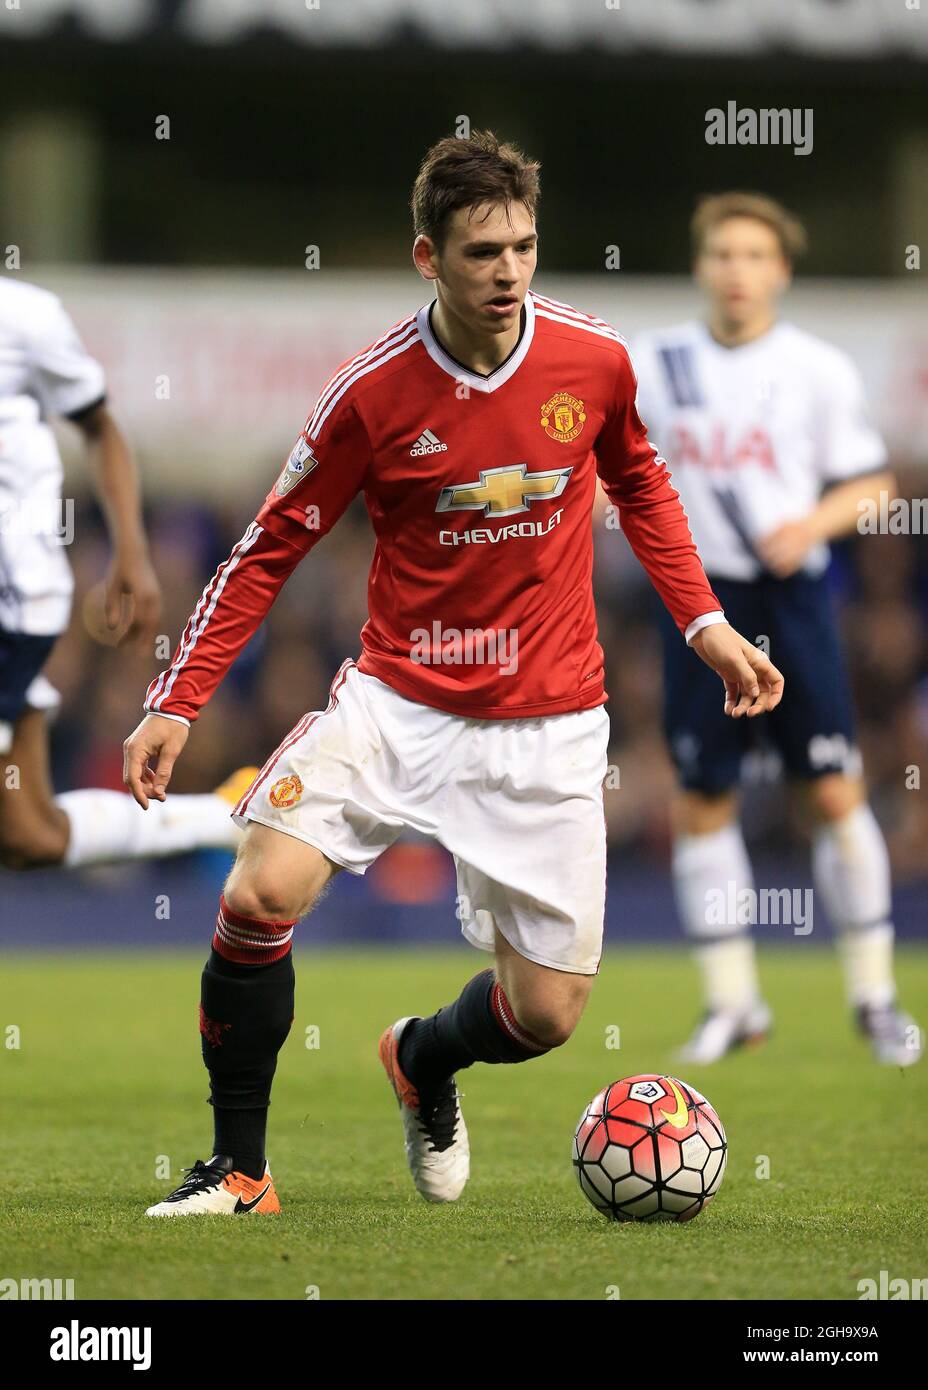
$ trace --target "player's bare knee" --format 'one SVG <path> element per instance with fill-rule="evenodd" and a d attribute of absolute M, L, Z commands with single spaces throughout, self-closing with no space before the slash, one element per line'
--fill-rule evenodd
<path fill-rule="evenodd" d="M 305 915 L 319 898 L 331 875 L 324 863 L 313 867 L 311 871 L 301 875 L 281 873 L 279 867 L 264 860 L 244 858 L 240 855 L 231 872 L 224 890 L 224 897 L 230 909 L 240 915 L 264 921 L 294 921 Z"/>
<path fill-rule="evenodd" d="M 810 813 L 816 821 L 827 823 L 841 820 L 865 800 L 865 791 L 861 780 L 836 773 L 826 775 L 805 784 L 803 798 Z"/>
<path fill-rule="evenodd" d="M 224 890 L 224 897 L 231 910 L 241 915 L 267 921 L 295 921 L 308 912 L 338 868 L 315 848 L 262 826 L 250 825 L 246 831 Z"/>
<path fill-rule="evenodd" d="M 552 1049 L 563 1046 L 573 1034 L 577 1020 L 572 1014 L 554 1009 L 529 1009 L 516 1016 L 518 1024 L 537 1041 Z"/>
<path fill-rule="evenodd" d="M 674 828 L 677 834 L 690 835 L 710 834 L 734 822 L 738 809 L 737 792 L 730 790 L 712 792 L 687 790 L 675 798 L 673 812 Z"/>
<path fill-rule="evenodd" d="M 294 921 L 310 907 L 313 899 L 305 903 L 290 889 L 269 875 L 253 871 L 237 874 L 234 868 L 224 890 L 224 898 L 230 909 L 238 915 L 264 921 Z"/>
<path fill-rule="evenodd" d="M 561 999 L 539 996 L 518 997 L 510 1002 L 516 1021 L 520 1027 L 539 1042 L 550 1048 L 560 1047 L 570 1039 L 581 1017 L 589 989 L 582 986 Z M 585 981 L 586 977 L 578 977 L 578 980 Z"/>
<path fill-rule="evenodd" d="M 581 1018 L 595 977 L 558 971 L 526 961 L 513 951 L 507 950 L 505 941 L 498 941 L 497 974 L 518 1027 L 549 1048 L 560 1047 L 568 1041 Z"/>

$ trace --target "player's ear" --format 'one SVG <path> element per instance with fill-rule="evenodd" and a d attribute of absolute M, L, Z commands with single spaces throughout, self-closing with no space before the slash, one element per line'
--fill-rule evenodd
<path fill-rule="evenodd" d="M 415 266 L 424 279 L 429 280 L 438 279 L 437 250 L 431 238 L 424 234 L 420 234 L 415 237 L 412 255 Z"/>

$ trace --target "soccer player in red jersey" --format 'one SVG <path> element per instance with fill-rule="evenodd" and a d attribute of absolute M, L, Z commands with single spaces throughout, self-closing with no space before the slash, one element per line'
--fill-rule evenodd
<path fill-rule="evenodd" d="M 608 323 L 528 289 L 536 266 L 538 166 L 490 134 L 441 141 L 427 153 L 413 191 L 414 263 L 436 298 L 340 367 L 326 384 L 262 509 L 205 588 L 169 666 L 149 686 L 143 721 L 125 744 L 125 781 L 141 805 L 163 799 L 192 722 L 269 609 L 292 570 L 362 491 L 377 538 L 359 660 L 346 660 L 334 679 L 328 709 L 305 714 L 267 762 L 235 809 L 244 840 L 223 894 L 201 994 L 201 1032 L 215 1121 L 213 1157 L 148 1214 L 264 1212 L 279 1209 L 264 1150 L 270 1083 L 293 1016 L 292 932 L 333 874 L 363 872 L 406 826 L 436 837 L 455 857 L 463 935 L 496 959 L 436 1015 L 400 1019 L 380 1039 L 380 1055 L 399 1104 L 415 1187 L 429 1201 L 455 1200 L 468 1178 L 468 1143 L 454 1073 L 474 1063 L 521 1063 L 567 1042 L 580 1017 L 601 956 L 606 862 L 602 791 L 609 726 L 592 591 L 592 512 L 597 476 L 618 510 L 627 537 L 685 640 L 722 679 L 726 714 L 752 718 L 780 702 L 783 679 L 767 657 L 727 624 L 697 555 L 680 501 L 635 409 L 636 382 L 624 341 Z"/>

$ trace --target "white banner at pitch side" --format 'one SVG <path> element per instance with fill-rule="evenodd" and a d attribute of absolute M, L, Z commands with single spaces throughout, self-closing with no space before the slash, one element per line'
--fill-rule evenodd
<path fill-rule="evenodd" d="M 0 0 L 0 38 L 43 38 L 64 22 L 95 38 L 117 43 L 169 35 L 172 40 L 217 44 L 244 41 L 257 32 L 275 31 L 280 37 L 308 47 L 369 47 L 422 41 L 439 49 L 465 47 L 502 50 L 527 43 L 563 54 L 590 47 L 619 54 L 656 51 L 696 57 L 712 54 L 755 56 L 770 51 L 805 54 L 828 59 L 870 59 L 900 53 L 911 59 L 928 57 L 928 26 L 921 0 L 765 0 L 625 0 L 471 0 L 454 6 L 434 0 L 260 0 L 103 0 Z"/>
<path fill-rule="evenodd" d="M 313 405 L 318 390 L 334 369 L 431 296 L 414 272 L 391 275 L 309 271 L 302 273 L 200 273 L 165 271 L 62 271 L 50 268 L 27 277 L 59 294 L 91 351 L 105 364 L 113 409 L 129 431 L 145 470 L 147 489 L 217 494 L 264 478 L 270 485 Z M 914 275 L 909 282 L 800 282 L 786 301 L 785 317 L 848 351 L 864 375 L 872 411 L 898 458 L 928 462 L 928 302 Z M 620 272 L 604 272 L 596 278 L 538 274 L 536 288 L 606 319 L 629 339 L 643 328 L 674 323 L 700 313 L 700 296 L 688 278 L 633 278 Z"/>

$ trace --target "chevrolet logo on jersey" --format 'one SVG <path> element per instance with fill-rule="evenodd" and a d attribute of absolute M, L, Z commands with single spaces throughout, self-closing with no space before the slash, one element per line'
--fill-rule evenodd
<path fill-rule="evenodd" d="M 485 516 L 502 517 L 528 511 L 531 501 L 555 499 L 562 494 L 573 471 L 572 467 L 528 473 L 526 463 L 481 470 L 479 480 L 452 485 L 442 489 L 436 508 L 437 512 L 459 509 L 483 510 Z"/>

